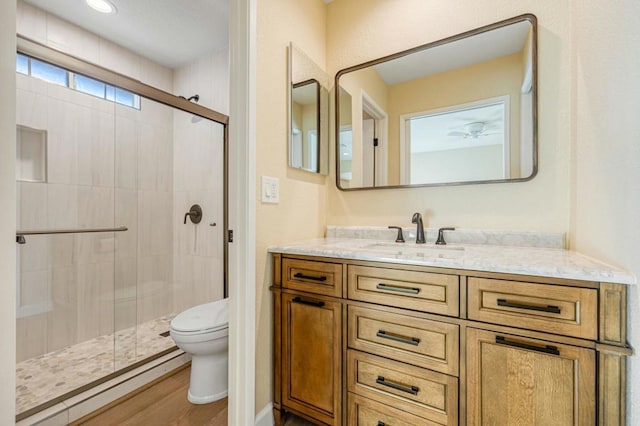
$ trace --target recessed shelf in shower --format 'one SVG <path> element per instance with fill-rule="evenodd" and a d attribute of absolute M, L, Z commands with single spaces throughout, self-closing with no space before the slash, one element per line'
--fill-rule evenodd
<path fill-rule="evenodd" d="M 28 182 L 47 182 L 47 134 L 46 130 L 35 129 L 17 124 L 16 133 L 16 142 L 17 140 L 16 153 L 17 158 L 16 167 L 16 180 Z"/>

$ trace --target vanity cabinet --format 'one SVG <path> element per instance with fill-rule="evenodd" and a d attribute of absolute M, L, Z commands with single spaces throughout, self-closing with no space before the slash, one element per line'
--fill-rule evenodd
<path fill-rule="evenodd" d="M 467 425 L 594 425 L 596 416 L 595 350 L 533 339 L 510 334 L 467 328 L 467 335 Z"/>
<path fill-rule="evenodd" d="M 282 377 L 284 385 L 282 395 L 283 403 L 288 407 L 295 409 L 327 424 L 339 424 L 341 409 L 341 383 L 339 379 L 342 370 L 341 351 L 342 321 L 342 304 L 329 298 L 312 296 L 297 292 L 291 294 L 287 293 L 282 295 L 282 356 Z"/>
<path fill-rule="evenodd" d="M 619 425 L 625 422 L 625 361 L 631 350 L 626 344 L 626 287 L 622 285 L 566 279 L 470 271 L 402 264 L 275 253 L 273 257 L 274 329 L 274 414 L 277 424 L 283 424 L 288 411 L 318 424 L 359 426 L 423 425 Z"/>

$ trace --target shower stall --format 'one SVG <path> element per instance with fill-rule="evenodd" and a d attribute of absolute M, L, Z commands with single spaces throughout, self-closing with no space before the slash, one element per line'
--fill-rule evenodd
<path fill-rule="evenodd" d="M 220 113 L 24 39 L 19 39 L 16 69 L 17 87 L 17 219 L 17 319 L 16 411 L 21 419 L 177 348 L 168 333 L 171 318 L 189 307 L 226 297 L 227 178 L 227 117 Z M 199 205 L 202 213 L 199 223 L 186 219 L 193 205 Z"/>

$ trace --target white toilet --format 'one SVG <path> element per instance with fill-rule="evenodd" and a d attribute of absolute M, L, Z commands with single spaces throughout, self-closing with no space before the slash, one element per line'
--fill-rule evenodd
<path fill-rule="evenodd" d="M 215 401 L 227 396 L 228 390 L 228 299 L 224 299 L 214 302 L 195 306 L 179 314 L 171 321 L 170 334 L 178 347 L 192 356 L 191 374 L 188 395 L 188 400 L 195 404 L 203 404 Z"/>

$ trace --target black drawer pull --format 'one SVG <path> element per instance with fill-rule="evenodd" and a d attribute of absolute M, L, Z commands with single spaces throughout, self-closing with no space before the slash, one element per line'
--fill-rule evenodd
<path fill-rule="evenodd" d="M 528 305 L 519 303 L 509 302 L 505 299 L 497 299 L 497 305 L 499 306 L 530 310 L 537 311 L 559 314 L 561 313 L 561 309 L 557 306 L 552 305 L 542 306 Z"/>
<path fill-rule="evenodd" d="M 378 283 L 376 287 L 377 289 L 382 290 L 398 292 L 402 293 L 417 294 L 420 292 L 420 288 L 414 288 L 398 286 L 394 286 L 382 283 Z"/>
<path fill-rule="evenodd" d="M 385 426 L 385 423 L 381 421 L 378 421 L 377 426 Z"/>
<path fill-rule="evenodd" d="M 296 297 L 292 299 L 292 302 L 297 303 L 313 306 L 318 307 L 323 307 L 325 304 L 325 302 L 321 301 L 306 300 L 301 298 L 302 297 Z"/>
<path fill-rule="evenodd" d="M 547 345 L 543 347 L 524 343 L 506 340 L 506 338 L 502 336 L 496 336 L 495 343 L 498 344 L 521 348 L 549 354 L 554 355 L 561 355 L 557 347 L 551 345 Z"/>
<path fill-rule="evenodd" d="M 415 395 L 417 395 L 419 391 L 419 388 L 415 386 L 407 386 L 395 383 L 390 381 L 386 381 L 383 376 L 378 376 L 376 383 L 398 390 Z"/>
<path fill-rule="evenodd" d="M 379 337 L 399 342 L 413 345 L 417 346 L 420 342 L 420 339 L 412 337 L 407 337 L 399 335 L 386 333 L 384 330 L 379 330 L 375 336 Z"/>
<path fill-rule="evenodd" d="M 300 273 L 296 273 L 295 275 L 294 273 L 294 278 L 306 279 L 308 280 L 321 281 L 323 282 L 327 280 L 327 277 L 325 276 L 315 277 L 317 276 L 311 276 Z"/>

